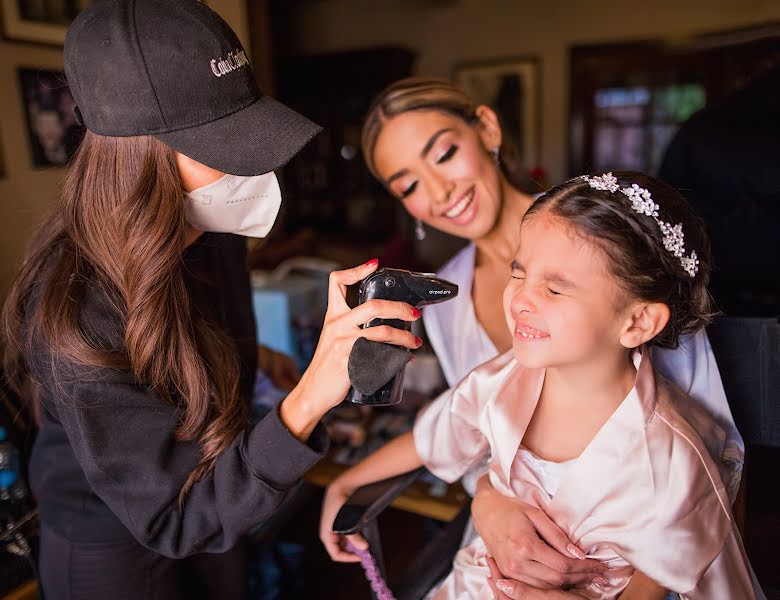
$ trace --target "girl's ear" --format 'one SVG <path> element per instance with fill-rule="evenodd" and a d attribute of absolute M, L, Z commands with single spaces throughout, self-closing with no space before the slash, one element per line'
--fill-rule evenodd
<path fill-rule="evenodd" d="M 627 324 L 620 337 L 620 344 L 627 348 L 635 348 L 651 340 L 663 330 L 669 320 L 670 314 L 669 308 L 665 303 L 656 302 L 652 303 L 637 303 L 632 307 Z"/>
<path fill-rule="evenodd" d="M 500 148 L 502 141 L 502 134 L 498 118 L 495 112 L 489 107 L 485 105 L 481 105 L 476 108 L 475 113 L 479 120 L 478 127 L 478 133 L 483 144 L 487 151 L 492 152 L 496 149 Z"/>

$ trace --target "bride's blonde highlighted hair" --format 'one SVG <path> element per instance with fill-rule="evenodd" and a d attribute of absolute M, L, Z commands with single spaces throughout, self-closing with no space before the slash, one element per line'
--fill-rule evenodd
<path fill-rule="evenodd" d="M 448 80 L 422 77 L 409 77 L 395 82 L 384 89 L 372 102 L 367 113 L 361 133 L 361 143 L 364 159 L 370 171 L 378 180 L 382 179 L 377 171 L 373 155 L 378 138 L 386 122 L 393 117 L 412 111 L 437 111 L 449 114 L 461 119 L 470 125 L 476 125 L 479 121 L 476 111 L 477 107 L 471 98 L 460 88 Z M 525 172 L 521 158 L 507 136 L 502 136 L 502 144 L 499 150 L 499 167 L 506 178 L 514 187 L 521 188 L 525 178 Z"/>

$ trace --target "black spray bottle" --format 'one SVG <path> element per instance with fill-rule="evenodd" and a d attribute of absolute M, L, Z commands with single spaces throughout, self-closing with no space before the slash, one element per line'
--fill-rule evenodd
<path fill-rule="evenodd" d="M 409 358 L 407 350 L 359 338 L 350 357 L 350 377 L 353 384 L 345 398 L 353 403 L 369 405 L 390 405 L 400 403 L 402 395 L 405 365 Z M 429 273 L 419 273 L 403 270 L 382 268 L 370 275 L 360 284 L 358 300 L 360 304 L 373 299 L 379 299 L 405 302 L 417 308 L 450 300 L 458 295 L 458 286 Z M 400 329 L 411 330 L 411 322 L 394 319 L 374 319 L 363 327 L 387 325 Z M 387 369 L 394 369 L 395 364 L 399 370 L 388 379 Z"/>

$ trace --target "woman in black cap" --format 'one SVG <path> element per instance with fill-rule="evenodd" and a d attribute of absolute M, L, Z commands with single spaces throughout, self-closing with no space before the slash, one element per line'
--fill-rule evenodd
<path fill-rule="evenodd" d="M 225 553 L 243 533 L 270 517 L 304 473 L 322 457 L 328 443 L 319 418 L 344 398 L 348 388 L 347 361 L 353 343 L 358 336 L 414 348 L 421 342 L 410 333 L 381 326 L 362 331 L 359 326 L 377 316 L 413 321 L 420 313 L 405 303 L 373 301 L 350 311 L 344 299 L 345 288 L 375 271 L 377 260 L 331 275 L 326 323 L 310 367 L 278 409 L 250 428 L 247 408 L 257 359 L 244 239 L 233 234 L 263 237 L 273 224 L 281 199 L 273 170 L 283 166 L 320 128 L 259 91 L 238 38 L 216 14 L 196 0 L 106 0 L 82 12 L 72 25 L 65 43 L 65 72 L 87 132 L 67 171 L 58 204 L 36 234 L 3 311 L 5 369 L 19 388 L 32 381 L 40 427 L 31 462 L 31 480 L 42 518 L 40 573 L 45 598 L 194 598 L 194 591 L 185 591 L 176 558 L 202 552 Z M 243 590 L 222 591 L 221 597 L 237 597 Z"/>

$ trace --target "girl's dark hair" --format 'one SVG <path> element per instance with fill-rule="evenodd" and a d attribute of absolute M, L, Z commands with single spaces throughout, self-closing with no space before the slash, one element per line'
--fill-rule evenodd
<path fill-rule="evenodd" d="M 595 189 L 585 180 L 578 177 L 553 188 L 538 198 L 525 213 L 524 220 L 544 212 L 564 220 L 580 234 L 595 242 L 609 257 L 612 271 L 625 291 L 633 298 L 666 304 L 670 310 L 670 318 L 664 329 L 652 340 L 651 344 L 665 348 L 676 348 L 681 335 L 693 333 L 707 325 L 713 316 L 713 307 L 707 287 L 711 270 L 710 245 L 703 224 L 680 193 L 662 181 L 638 172 L 614 172 L 621 190 L 634 184 L 649 191 L 653 201 L 659 206 L 658 218 L 673 225 L 682 224 L 686 257 L 694 250 L 699 261 L 697 274 L 693 277 L 683 268 L 680 258 L 664 247 L 663 234 L 654 218 L 634 211 L 629 198 L 619 190 L 614 192 Z"/>

